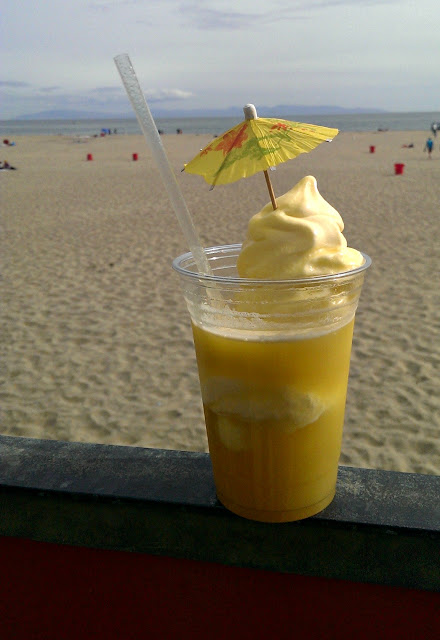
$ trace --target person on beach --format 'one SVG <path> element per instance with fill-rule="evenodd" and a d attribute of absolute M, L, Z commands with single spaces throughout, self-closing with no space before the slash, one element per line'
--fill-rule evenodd
<path fill-rule="evenodd" d="M 429 137 L 426 142 L 424 150 L 428 152 L 428 157 L 431 158 L 431 156 L 433 149 L 433 142 L 432 138 Z"/>
<path fill-rule="evenodd" d="M 2 163 L 0 163 L 0 170 L 16 170 L 16 167 L 10 165 L 9 162 L 5 161 Z"/>

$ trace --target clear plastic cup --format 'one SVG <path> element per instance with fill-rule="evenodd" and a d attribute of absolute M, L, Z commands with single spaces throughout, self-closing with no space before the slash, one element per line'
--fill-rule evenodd
<path fill-rule="evenodd" d="M 289 280 L 252 280 L 239 277 L 235 267 L 241 244 L 204 249 L 214 275 L 199 275 L 192 253 L 187 253 L 173 260 L 173 268 L 179 273 L 192 324 L 209 447 L 218 498 L 226 508 L 243 517 L 266 522 L 294 521 L 314 515 L 326 507 L 334 498 L 340 453 L 354 320 L 365 273 L 372 261 L 364 254 L 363 266 L 341 274 Z"/>

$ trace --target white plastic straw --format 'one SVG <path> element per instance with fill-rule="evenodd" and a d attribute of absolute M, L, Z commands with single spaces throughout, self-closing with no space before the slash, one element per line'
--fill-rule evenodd
<path fill-rule="evenodd" d="M 163 181 L 177 218 L 200 273 L 211 274 L 211 270 L 190 213 L 182 194 L 174 173 L 164 149 L 155 123 L 140 86 L 128 54 L 121 54 L 113 58 L 117 67 L 140 126 L 152 153 L 154 159 L 158 166 Z"/>

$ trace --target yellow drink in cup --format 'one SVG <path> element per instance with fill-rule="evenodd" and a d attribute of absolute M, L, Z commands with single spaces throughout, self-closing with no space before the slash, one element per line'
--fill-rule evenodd
<path fill-rule="evenodd" d="M 322 336 L 302 340 L 250 341 L 228 338 L 194 327 L 194 337 L 198 362 L 207 431 L 218 496 L 226 507 L 242 516 L 265 521 L 286 521 L 304 518 L 319 511 L 329 504 L 334 497 L 341 442 L 353 325 L 352 321 L 339 330 Z M 232 395 L 235 399 L 227 406 Z M 249 406 L 253 400 L 255 408 Z"/>
<path fill-rule="evenodd" d="M 235 268 L 241 245 L 230 245 L 205 249 L 214 276 L 199 275 L 191 253 L 175 259 L 173 266 L 179 272 L 192 323 L 210 452 L 218 498 L 228 509 L 247 518 L 269 522 L 293 521 L 313 515 L 325 508 L 334 497 L 342 433 L 354 318 L 365 271 L 371 261 L 364 255 L 362 265 L 343 273 L 315 277 L 278 280 L 256 280 L 239 277 Z"/>

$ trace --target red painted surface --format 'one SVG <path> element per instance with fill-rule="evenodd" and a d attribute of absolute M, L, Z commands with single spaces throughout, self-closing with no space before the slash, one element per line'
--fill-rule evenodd
<path fill-rule="evenodd" d="M 202 638 L 208 640 L 220 638 L 307 639 L 420 639 L 440 638 L 440 593 L 435 593 L 232 567 L 209 563 L 130 553 L 64 546 L 12 538 L 0 538 L 0 640 L 79 640 L 98 639 L 109 640 Z"/>

